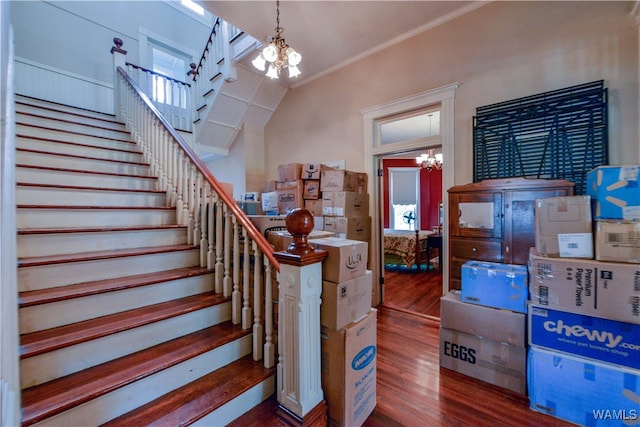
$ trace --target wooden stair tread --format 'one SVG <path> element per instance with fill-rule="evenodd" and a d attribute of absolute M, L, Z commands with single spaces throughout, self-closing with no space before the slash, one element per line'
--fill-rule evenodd
<path fill-rule="evenodd" d="M 18 258 L 18 267 L 27 267 L 59 263 L 67 263 L 92 260 L 107 259 L 141 255 L 182 251 L 197 249 L 199 246 L 189 245 L 170 245 L 164 246 L 122 249 L 90 252 L 84 252 L 76 254 L 70 254 L 54 255 L 35 257 Z"/>
<path fill-rule="evenodd" d="M 40 209 L 53 209 L 60 210 L 58 209 L 71 210 L 162 210 L 175 211 L 176 207 L 164 206 L 155 207 L 151 206 L 103 206 L 89 205 L 85 206 L 67 205 L 35 205 L 19 204 L 16 208 L 29 209 L 37 208 Z"/>
<path fill-rule="evenodd" d="M 25 95 L 16 94 L 15 99 L 15 105 L 22 105 L 43 110 L 63 113 L 73 115 L 82 118 L 95 119 L 124 125 L 124 123 L 116 119 L 116 116 L 113 114 L 96 111 L 80 107 L 72 107 L 68 105 L 33 97 Z"/>
<path fill-rule="evenodd" d="M 53 188 L 58 189 L 81 190 L 89 190 L 97 192 L 114 192 L 137 193 L 165 194 L 166 194 L 166 191 L 158 190 L 132 189 L 113 188 L 103 187 L 82 186 L 68 185 L 53 184 L 37 183 L 33 183 L 17 182 L 16 185 L 18 187 L 30 187 Z"/>
<path fill-rule="evenodd" d="M 39 154 L 58 157 L 79 159 L 86 160 L 90 160 L 96 162 L 104 162 L 118 164 L 125 164 L 135 166 L 149 166 L 149 163 L 140 162 L 136 162 L 123 160 L 113 159 L 108 159 L 97 157 L 78 155 L 76 154 L 60 153 L 49 151 L 39 150 L 24 148 L 17 148 L 16 151 L 19 152 Z"/>
<path fill-rule="evenodd" d="M 155 230 L 178 229 L 187 229 L 188 226 L 172 224 L 168 224 L 164 225 L 137 226 L 127 227 L 122 226 L 118 227 L 78 227 L 56 228 L 38 228 L 18 229 L 18 235 L 49 234 L 85 233 L 93 233 L 121 231 L 136 231 Z"/>
<path fill-rule="evenodd" d="M 35 128 L 58 133 L 64 133 L 95 138 L 105 140 L 135 143 L 135 142 L 129 139 L 125 139 L 109 137 L 100 135 L 91 134 L 91 133 L 59 129 L 46 126 L 29 124 L 16 121 L 16 125 L 20 125 L 26 127 Z M 128 132 L 126 135 L 130 135 Z"/>
<path fill-rule="evenodd" d="M 59 172 L 72 173 L 77 173 L 90 174 L 112 176 L 124 177 L 133 178 L 142 178 L 154 180 L 157 180 L 157 177 L 147 175 L 143 175 L 122 173 L 107 172 L 90 170 L 65 168 L 46 166 L 31 165 L 18 163 L 15 167 L 25 168 L 47 170 Z"/>
<path fill-rule="evenodd" d="M 92 124 L 88 124 L 80 120 L 71 120 L 67 118 L 62 118 L 58 116 L 54 116 L 44 115 L 32 112 L 16 110 L 16 116 L 27 116 L 42 119 L 50 120 L 62 123 L 84 126 L 95 129 L 112 131 L 129 135 L 131 133 L 126 129 L 126 125 L 119 122 L 113 121 L 109 122 L 119 126 L 119 129 Z M 81 119 L 104 121 L 106 123 L 110 123 L 105 120 L 84 116 L 80 116 Z M 63 114 L 69 114 L 58 110 L 56 112 Z"/>
<path fill-rule="evenodd" d="M 254 362 L 250 356 L 246 356 L 191 383 L 165 395 L 135 410 L 121 416 L 103 425 L 103 427 L 128 425 L 133 426 L 170 426 L 187 425 L 194 422 L 273 375 L 275 371 L 273 368 L 264 368 L 261 362 Z"/>
<path fill-rule="evenodd" d="M 107 151 L 120 152 L 130 154 L 142 155 L 143 153 L 137 147 L 134 142 L 126 141 L 128 144 L 132 144 L 132 149 L 130 150 L 123 149 L 104 146 L 100 146 L 60 140 L 49 138 L 39 137 L 37 136 L 23 135 L 17 132 L 16 137 L 17 140 L 24 139 L 28 139 L 37 140 L 45 142 L 49 142 L 55 144 L 61 144 L 93 149 L 101 151 Z"/>
<path fill-rule="evenodd" d="M 30 291 L 20 292 L 18 299 L 20 308 L 84 297 L 97 294 L 116 291 L 133 288 L 207 274 L 212 274 L 214 270 L 198 267 L 187 267 L 178 269 L 128 276 L 56 287 Z"/>
<path fill-rule="evenodd" d="M 52 381 L 25 389 L 22 393 L 23 411 L 23 425 L 29 425 L 56 414 L 143 378 L 250 334 L 251 330 L 244 330 L 228 321 L 157 345 Z"/>
<path fill-rule="evenodd" d="M 91 319 L 67 325 L 21 335 L 20 353 L 22 359 L 102 337 L 199 310 L 229 301 L 230 299 L 213 292 L 208 292 L 182 298 Z"/>

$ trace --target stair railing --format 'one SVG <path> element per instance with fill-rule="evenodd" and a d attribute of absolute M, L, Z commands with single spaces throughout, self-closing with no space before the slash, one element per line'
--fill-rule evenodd
<path fill-rule="evenodd" d="M 126 62 L 127 72 L 151 99 L 154 105 L 163 115 L 175 129 L 191 132 L 193 127 L 193 108 L 191 100 L 191 84 L 186 82 L 181 81 L 132 63 Z"/>
<path fill-rule="evenodd" d="M 166 192 L 168 204 L 176 209 L 178 223 L 188 227 L 188 244 L 200 245 L 200 266 L 214 270 L 214 290 L 232 299 L 232 322 L 246 329 L 253 328 L 253 357 L 255 361 L 263 360 L 264 366 L 271 369 L 275 364 L 274 330 L 273 319 L 273 288 L 280 265 L 274 256 L 272 247 L 199 158 L 167 121 L 139 86 L 114 59 L 117 71 L 115 93 L 117 115 L 125 124 L 144 154 L 144 159 L 151 165 L 151 174 L 158 178 L 158 189 Z M 116 48 L 111 50 L 114 55 L 121 55 Z M 250 268 L 254 266 L 252 275 Z"/>

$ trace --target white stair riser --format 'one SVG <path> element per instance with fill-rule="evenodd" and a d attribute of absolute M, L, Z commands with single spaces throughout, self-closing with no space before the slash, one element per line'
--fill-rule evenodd
<path fill-rule="evenodd" d="M 138 274 L 142 274 L 193 266 L 198 266 L 200 259 L 199 248 L 172 252 L 115 258 L 51 264 L 18 268 L 18 275 L 19 291 L 42 289 L 78 283 L 108 279 Z"/>
<path fill-rule="evenodd" d="M 111 188 L 149 190 L 156 190 L 157 180 L 152 177 L 142 177 L 138 178 L 130 177 L 123 177 L 115 175 L 106 175 L 96 174 L 89 172 L 70 172 L 33 168 L 26 168 L 16 167 L 16 181 L 23 183 L 42 183 L 54 185 L 76 185 L 81 182 L 84 186 Z"/>
<path fill-rule="evenodd" d="M 27 205 L 68 206 L 91 206 L 132 207 L 168 207 L 166 193 L 138 192 L 104 190 L 63 188 L 48 187 L 18 186 L 16 198 L 18 204 Z"/>
<path fill-rule="evenodd" d="M 209 274 L 169 281 L 117 291 L 60 301 L 28 307 L 20 308 L 19 314 L 20 334 L 28 333 L 65 325 L 119 312 L 206 292 L 213 291 L 213 274 Z"/>
<path fill-rule="evenodd" d="M 171 228 L 169 229 L 143 229 L 102 232 L 49 233 L 37 234 L 19 234 L 17 240 L 18 258 L 80 253 L 90 251 L 114 250 L 132 248 L 188 244 L 186 228 Z"/>
<path fill-rule="evenodd" d="M 91 117 L 100 118 L 106 120 L 115 120 L 115 115 L 104 113 L 80 109 L 62 104 L 58 104 L 39 99 L 31 98 L 19 95 L 16 95 L 15 99 L 17 100 L 16 110 L 19 111 L 24 107 L 22 104 L 28 104 L 28 106 L 35 106 L 42 107 L 42 111 L 49 111 L 46 109 L 50 109 L 58 111 L 69 112 L 79 114 L 85 117 Z M 50 115 L 55 113 L 43 114 L 44 115 Z"/>
<path fill-rule="evenodd" d="M 56 152 L 54 153 L 73 155 L 129 162 L 143 162 L 143 157 L 141 153 L 128 152 L 104 148 L 82 145 L 67 144 L 62 142 L 48 141 L 37 139 L 19 137 L 16 141 L 17 148 L 43 151 Z"/>
<path fill-rule="evenodd" d="M 24 105 L 16 106 L 16 115 L 18 121 L 24 121 L 21 119 L 27 115 L 45 116 L 54 119 L 70 122 L 81 123 L 88 126 L 92 126 L 102 128 L 106 128 L 121 131 L 125 130 L 125 125 L 122 123 L 115 122 L 112 117 L 111 120 L 106 120 L 100 117 L 82 116 L 73 113 L 60 110 L 55 111 L 34 106 Z"/>
<path fill-rule="evenodd" d="M 132 142 L 132 138 L 128 135 L 115 139 L 108 139 L 85 135 L 70 134 L 65 132 L 47 129 L 43 129 L 16 124 L 16 135 L 21 136 L 43 138 L 59 141 L 64 141 L 100 147 L 129 150 L 138 146 Z"/>
<path fill-rule="evenodd" d="M 249 353 L 251 344 L 243 337 L 242 339 L 162 371 L 154 375 L 95 399 L 36 425 L 40 427 L 45 426 L 98 425 L 130 411 L 207 374 Z M 217 423 L 209 426 L 223 426 Z"/>
<path fill-rule="evenodd" d="M 21 124 L 42 127 L 62 131 L 89 135 L 115 139 L 125 139 L 129 137 L 126 132 L 98 128 L 80 123 L 71 123 L 47 118 L 16 114 L 16 122 Z"/>
<path fill-rule="evenodd" d="M 149 166 L 136 164 L 73 157 L 50 154 L 17 151 L 16 156 L 16 163 L 24 165 L 61 168 L 97 172 L 101 172 L 119 174 L 130 174 L 144 176 L 148 176 L 149 172 Z"/>
<path fill-rule="evenodd" d="M 53 208 L 49 209 L 35 208 L 18 208 L 17 213 L 17 228 L 57 228 L 80 227 L 108 227 L 158 225 L 176 224 L 176 214 L 174 209 L 149 210 L 121 209 L 82 209 L 66 210 Z"/>
<path fill-rule="evenodd" d="M 230 319 L 231 311 L 230 302 L 218 305 L 121 332 L 21 360 L 21 385 L 23 389 L 27 387 L 52 380 L 112 360 L 220 323 Z M 80 425 L 76 423 L 61 425 Z"/>
<path fill-rule="evenodd" d="M 275 375 L 270 377 L 228 402 L 223 406 L 219 408 L 191 424 L 190 427 L 203 427 L 222 426 L 226 425 L 262 402 L 275 393 Z"/>

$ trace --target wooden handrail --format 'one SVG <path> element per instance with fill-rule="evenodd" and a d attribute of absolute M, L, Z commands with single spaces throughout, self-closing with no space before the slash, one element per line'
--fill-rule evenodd
<path fill-rule="evenodd" d="M 222 186 L 196 154 L 186 143 L 183 139 L 167 121 L 157 109 L 149 98 L 141 89 L 130 77 L 122 67 L 118 67 L 118 71 L 137 93 L 144 102 L 180 146 L 185 153 L 231 211 L 238 221 L 251 237 L 261 251 L 269 260 L 276 270 L 280 271 L 280 265 L 273 253 L 273 248 L 237 204 L 234 199 L 225 192 Z"/>
<path fill-rule="evenodd" d="M 172 81 L 176 83 L 191 87 L 191 84 L 186 82 L 181 81 L 165 75 L 161 73 L 153 71 L 141 66 L 128 62 L 126 62 L 125 65 L 129 66 L 147 73 L 161 77 L 166 80 Z"/>
<path fill-rule="evenodd" d="M 196 80 L 200 70 L 202 67 L 205 60 L 210 47 L 213 43 L 213 38 L 215 37 L 217 28 L 221 23 L 219 16 L 215 22 L 213 26 L 207 42 L 204 49 L 197 66 L 193 72 L 190 72 L 194 81 Z"/>

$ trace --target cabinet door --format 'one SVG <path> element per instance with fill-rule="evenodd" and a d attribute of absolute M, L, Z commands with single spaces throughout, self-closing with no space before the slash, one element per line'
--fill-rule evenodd
<path fill-rule="evenodd" d="M 504 208 L 505 216 L 505 237 L 503 241 L 503 254 L 505 263 L 520 264 L 528 264 L 530 248 L 535 246 L 535 220 L 534 216 L 535 204 L 535 199 L 568 195 L 568 189 L 549 189 L 509 191 L 505 191 L 505 204 Z"/>
<path fill-rule="evenodd" d="M 483 192 L 481 193 L 459 193 L 451 195 L 450 206 L 450 229 L 453 236 L 466 237 L 502 238 L 503 225 L 502 196 L 502 192 Z"/>

